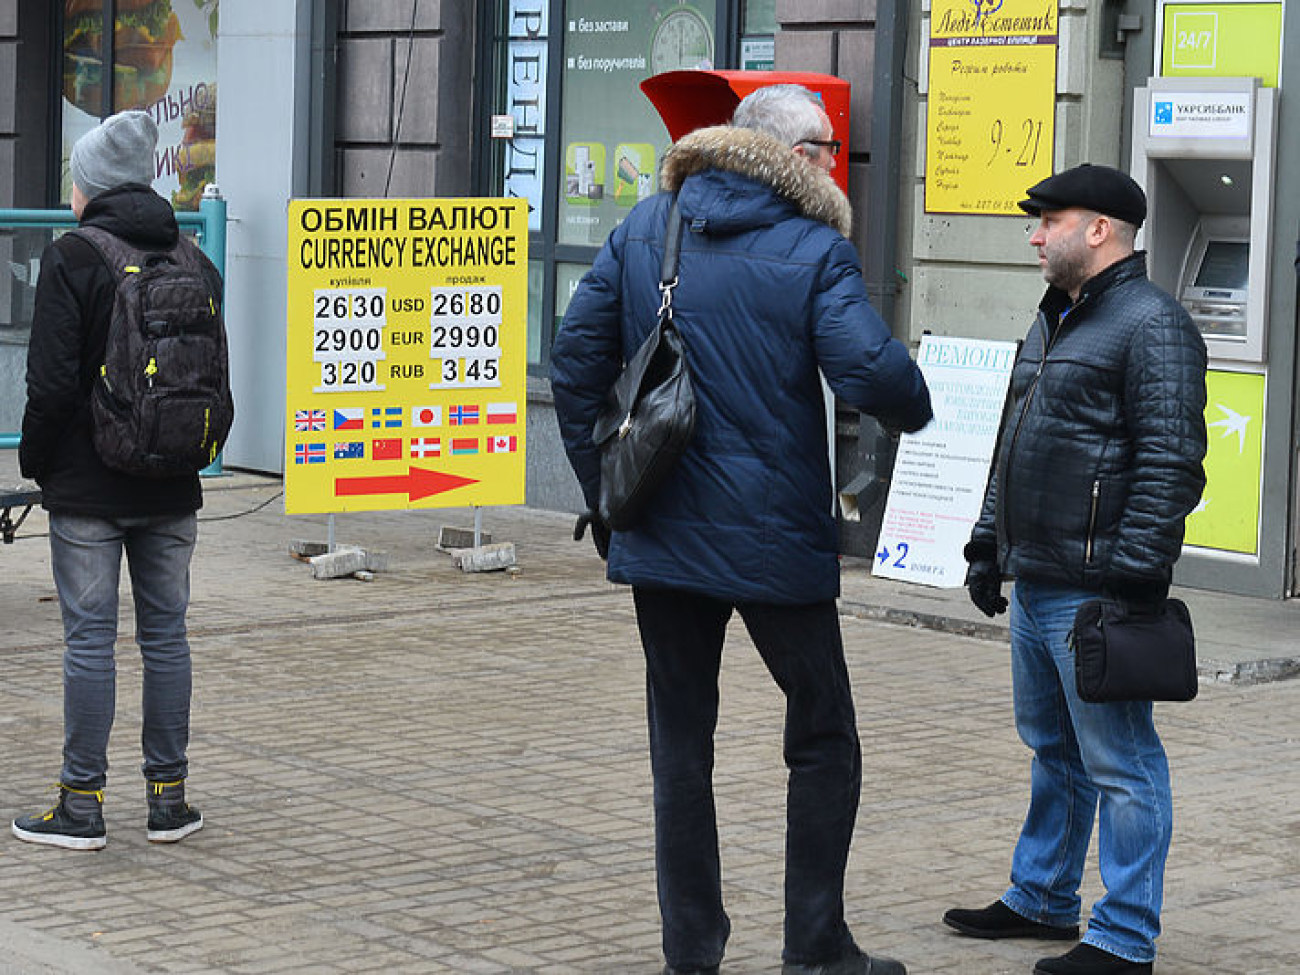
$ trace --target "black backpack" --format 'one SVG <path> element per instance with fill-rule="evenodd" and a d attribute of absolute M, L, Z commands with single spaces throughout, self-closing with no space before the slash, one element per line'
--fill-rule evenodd
<path fill-rule="evenodd" d="M 207 260 L 193 243 L 183 236 L 171 251 L 145 252 L 99 227 L 81 227 L 71 232 L 93 244 L 114 276 L 117 286 L 104 357 L 92 394 L 93 440 L 98 454 L 106 466 L 132 475 L 167 477 L 194 473 L 215 461 L 233 422 L 234 410 L 229 381 L 227 340 L 221 312 L 221 296 L 214 293 L 203 270 Z"/>

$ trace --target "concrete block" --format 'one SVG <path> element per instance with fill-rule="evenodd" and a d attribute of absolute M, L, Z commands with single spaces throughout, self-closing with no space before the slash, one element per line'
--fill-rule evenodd
<path fill-rule="evenodd" d="M 777 0 L 776 9 L 777 20 L 783 27 L 791 24 L 810 23 L 850 23 L 876 20 L 877 0 Z"/>
<path fill-rule="evenodd" d="M 393 47 L 393 75 L 392 128 L 397 134 L 397 140 L 404 144 L 416 143 L 433 144 L 438 142 L 438 121 L 441 98 L 428 97 L 428 92 L 442 90 L 439 75 L 440 50 L 444 42 L 443 38 L 415 38 L 412 44 L 403 38 L 397 40 Z M 410 63 L 409 75 L 407 68 L 408 59 Z"/>
<path fill-rule="evenodd" d="M 1032 323 L 1035 311 L 1045 286 L 1037 269 L 930 265 L 914 267 L 912 275 L 912 315 L 910 340 L 920 340 L 922 329 L 938 335 L 1012 341 L 1021 339 Z"/>
<path fill-rule="evenodd" d="M 327 579 L 348 576 L 359 570 L 368 569 L 368 561 L 366 553 L 359 549 L 340 549 L 335 551 L 312 557 L 310 561 L 314 579 Z"/>
<path fill-rule="evenodd" d="M 389 555 L 382 551 L 370 551 L 354 546 L 345 546 L 329 552 L 310 558 L 314 578 L 320 579 L 336 578 L 353 575 L 360 571 L 372 572 L 388 570 L 389 564 Z"/>
<path fill-rule="evenodd" d="M 811 30 L 807 31 L 782 31 L 775 36 L 775 61 L 778 69 L 784 71 L 802 70 L 826 73 L 833 62 L 835 33 L 827 30 Z"/>
<path fill-rule="evenodd" d="M 387 31 L 409 31 L 412 27 L 412 14 L 414 13 L 414 29 L 418 31 L 438 30 L 443 27 L 443 3 L 439 0 L 349 0 L 343 28 L 348 32 Z"/>
<path fill-rule="evenodd" d="M 436 548 L 445 551 L 470 548 L 475 545 L 474 530 L 441 525 Z M 490 532 L 480 531 L 479 536 L 479 545 L 485 545 L 492 543 L 492 536 Z"/>
<path fill-rule="evenodd" d="M 13 207 L 16 196 L 13 180 L 16 163 L 16 141 L 11 139 L 2 139 L 0 143 L 0 207 L 8 208 Z M 17 429 L 13 425 L 6 429 Z"/>
<path fill-rule="evenodd" d="M 352 38 L 340 40 L 338 51 L 337 115 L 337 139 L 344 142 L 389 142 L 392 136 L 392 121 L 395 111 L 393 58 L 395 41 L 385 38 Z M 412 101 L 408 91 L 408 104 Z"/>
<path fill-rule="evenodd" d="M 295 556 L 312 557 L 324 554 L 328 551 L 328 544 L 324 542 L 301 539 L 295 539 L 290 542 L 289 548 L 290 554 Z"/>
<path fill-rule="evenodd" d="M 451 552 L 453 564 L 465 572 L 480 572 L 506 569 L 516 564 L 515 545 L 510 542 L 505 542 L 471 548 L 454 550 Z"/>
<path fill-rule="evenodd" d="M 432 195 L 440 197 L 470 196 L 472 187 L 471 176 L 473 171 L 470 149 L 466 146 L 456 146 L 440 139 L 440 146 L 436 155 L 432 169 L 427 178 L 432 179 Z"/>
<path fill-rule="evenodd" d="M 1012 265 L 1037 269 L 1037 251 L 1028 245 L 1029 235 L 1038 222 L 1028 216 L 924 213 L 924 186 L 917 185 L 914 196 L 915 230 L 913 256 L 916 261 L 941 261 L 968 264 Z"/>
<path fill-rule="evenodd" d="M 13 42 L 0 42 L 0 90 L 18 92 L 18 48 Z M 16 113 L 17 109 L 17 98 L 10 97 L 0 100 L 0 134 L 12 135 L 17 133 Z"/>
<path fill-rule="evenodd" d="M 850 163 L 847 157 L 841 155 L 838 166 L 849 166 L 849 198 L 853 206 L 853 227 L 851 237 L 854 244 L 865 258 L 869 236 L 880 231 L 871 225 L 870 216 L 871 189 L 870 182 L 872 171 L 871 165 L 866 163 Z"/>
<path fill-rule="evenodd" d="M 434 150 L 400 148 L 393 159 L 392 177 L 385 193 L 391 149 L 343 149 L 339 155 L 344 197 L 381 197 L 397 198 L 402 197 L 416 198 L 433 196 L 439 164 L 439 153 Z"/>
<path fill-rule="evenodd" d="M 850 83 L 851 89 L 850 116 L 850 147 L 853 151 L 862 152 L 870 150 L 870 141 L 874 83 L 875 30 L 845 30 L 837 33 L 836 44 L 838 54 L 836 75 Z M 840 165 L 846 162 L 841 156 Z"/>

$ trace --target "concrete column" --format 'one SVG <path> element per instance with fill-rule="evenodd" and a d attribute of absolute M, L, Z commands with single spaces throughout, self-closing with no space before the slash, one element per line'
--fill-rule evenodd
<path fill-rule="evenodd" d="M 224 453 L 226 465 L 272 472 L 282 472 L 282 419 L 284 415 L 286 302 L 285 265 L 287 242 L 286 206 L 289 199 L 306 191 L 309 155 L 310 0 L 269 3 L 259 0 L 226 0 L 222 3 L 218 58 L 218 141 L 215 179 L 229 203 L 226 270 L 226 320 L 230 343 L 230 362 L 237 417 Z"/>
<path fill-rule="evenodd" d="M 340 24 L 336 133 L 342 195 L 350 197 L 418 197 L 467 195 L 471 189 L 470 148 L 472 139 L 473 49 L 473 4 L 423 0 L 351 0 Z"/>

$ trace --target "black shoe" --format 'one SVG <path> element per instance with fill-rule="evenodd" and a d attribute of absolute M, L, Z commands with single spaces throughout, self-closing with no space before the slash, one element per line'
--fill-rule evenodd
<path fill-rule="evenodd" d="M 666 964 L 661 975 L 719 975 L 719 966 L 716 965 L 703 968 L 685 969 L 680 969 Z"/>
<path fill-rule="evenodd" d="M 204 826 L 202 814 L 185 802 L 184 779 L 172 782 L 149 782 L 147 789 L 148 806 L 147 839 L 155 843 L 176 843 Z"/>
<path fill-rule="evenodd" d="M 1025 918 L 999 900 L 984 909 L 954 909 L 944 913 L 943 922 L 965 936 L 991 940 L 1013 938 L 1032 938 L 1048 940 L 1073 940 L 1079 937 L 1078 925 L 1065 927 L 1050 925 Z"/>
<path fill-rule="evenodd" d="M 1041 959 L 1037 962 L 1034 971 L 1035 975 L 1149 975 L 1153 970 L 1153 962 L 1132 962 L 1090 944 L 1080 944 L 1063 956 Z"/>
<path fill-rule="evenodd" d="M 907 970 L 903 964 L 895 960 L 881 956 L 870 956 L 860 951 L 856 951 L 834 962 L 810 965 L 806 964 L 786 963 L 782 965 L 782 975 L 907 975 Z"/>
<path fill-rule="evenodd" d="M 107 842 L 106 829 L 102 813 L 103 792 L 96 790 L 79 790 L 60 785 L 59 802 L 47 812 L 18 818 L 12 822 L 12 831 L 17 838 L 26 842 L 53 846 L 73 850 L 98 850 L 104 848 Z"/>

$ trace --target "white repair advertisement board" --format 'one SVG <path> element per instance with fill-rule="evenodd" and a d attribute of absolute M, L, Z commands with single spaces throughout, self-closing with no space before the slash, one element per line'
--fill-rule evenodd
<path fill-rule="evenodd" d="M 924 335 L 916 357 L 931 393 L 934 418 L 922 431 L 901 436 L 873 566 L 873 575 L 938 587 L 956 587 L 964 584 L 966 564 L 962 551 L 980 511 L 1017 348 L 1015 343 Z"/>

